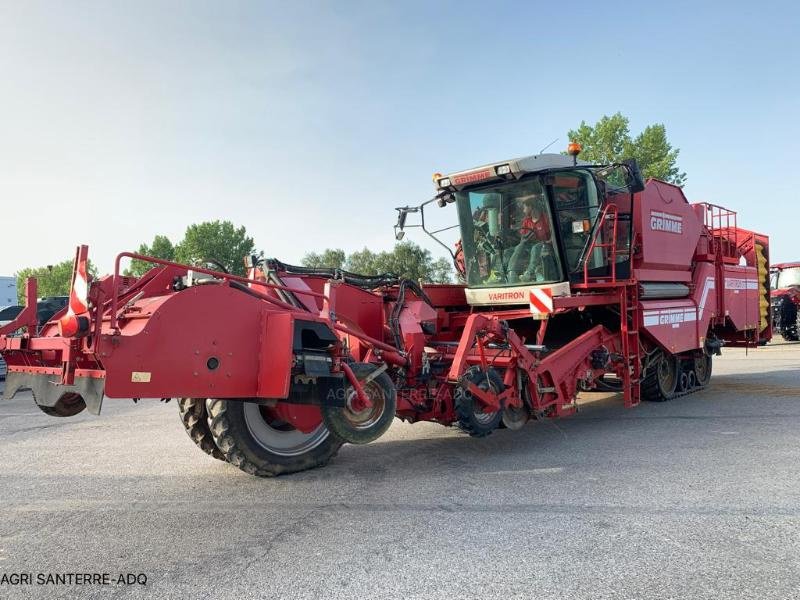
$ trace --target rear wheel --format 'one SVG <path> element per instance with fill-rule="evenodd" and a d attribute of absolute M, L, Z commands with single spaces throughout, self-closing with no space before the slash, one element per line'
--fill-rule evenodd
<path fill-rule="evenodd" d="M 213 438 L 208 421 L 208 415 L 205 398 L 180 398 L 177 402 L 181 420 L 187 434 L 198 447 L 204 452 L 210 456 L 219 460 L 225 461 L 225 456 L 216 445 Z"/>
<path fill-rule="evenodd" d="M 210 429 L 217 447 L 222 451 L 227 461 L 250 474 L 265 477 L 301 471 L 324 465 L 337 453 L 343 442 L 325 427 L 320 415 L 316 425 L 312 425 L 306 433 L 294 427 L 273 407 L 237 400 L 209 399 L 206 404 L 210 420 Z M 315 407 L 304 406 L 307 412 Z"/>
<path fill-rule="evenodd" d="M 679 362 L 676 356 L 671 354 L 662 354 L 660 358 L 650 365 L 647 372 L 641 388 L 642 394 L 642 398 L 647 401 L 658 402 L 668 401 L 674 397 L 678 386 L 681 373 L 679 371 Z"/>

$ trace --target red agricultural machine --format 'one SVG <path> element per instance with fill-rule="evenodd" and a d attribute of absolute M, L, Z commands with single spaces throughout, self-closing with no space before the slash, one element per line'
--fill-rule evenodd
<path fill-rule="evenodd" d="M 792 262 L 790 263 L 782 263 L 773 265 L 771 269 L 771 297 L 773 329 L 781 334 L 786 341 L 800 341 L 800 262 Z"/>
<path fill-rule="evenodd" d="M 35 316 L 36 281 L 27 281 L 28 306 L 15 321 L 0 329 L 0 351 L 9 365 L 5 397 L 30 387 L 39 408 L 54 416 L 72 416 L 85 409 L 97 415 L 105 398 L 177 398 L 186 431 L 201 449 L 254 475 L 270 476 L 326 464 L 343 443 L 365 444 L 384 434 L 395 416 L 409 422 L 434 421 L 482 438 L 498 428 L 520 429 L 528 420 L 561 417 L 575 413 L 577 393 L 593 389 L 618 390 L 626 408 L 645 400 L 664 401 L 705 388 L 711 375 L 712 358 L 724 345 L 753 347 L 770 339 L 768 237 L 737 227 L 735 212 L 710 204 L 689 204 L 680 188 L 654 179 L 644 183 L 634 160 L 614 165 L 589 165 L 576 160 L 579 149 L 571 145 L 572 156 L 538 155 L 435 177 L 436 196 L 421 206 L 398 208 L 397 237 L 402 237 L 411 213 L 427 233 L 425 211 L 440 208 L 457 212 L 462 239 L 454 259 L 462 284 L 428 285 L 390 275 L 366 276 L 338 270 L 310 269 L 250 256 L 247 278 L 128 253 L 118 255 L 113 275 L 91 280 L 87 276 L 87 247 L 78 248 L 69 307 L 38 329 Z M 155 266 L 139 279 L 120 274 L 124 258 L 148 260 Z"/>

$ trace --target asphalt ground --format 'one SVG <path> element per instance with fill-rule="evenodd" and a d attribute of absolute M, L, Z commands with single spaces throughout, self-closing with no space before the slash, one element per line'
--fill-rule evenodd
<path fill-rule="evenodd" d="M 660 404 L 647 404 L 625 411 L 618 396 L 585 395 L 579 414 L 569 419 L 534 423 L 517 432 L 499 431 L 480 441 L 435 424 L 395 424 L 380 441 L 361 447 L 346 446 L 328 467 L 272 480 L 254 478 L 197 450 L 182 429 L 175 404 L 107 400 L 102 415 L 57 419 L 40 414 L 27 393 L 0 403 L 0 577 L 26 573 L 34 584 L 0 583 L 0 598 L 449 598 L 800 598 L 800 344 L 777 344 L 753 351 L 726 349 L 707 391 Z M 47 585 L 46 576 L 69 573 L 109 574 L 110 584 Z M 145 574 L 146 585 L 118 583 L 120 574 Z"/>

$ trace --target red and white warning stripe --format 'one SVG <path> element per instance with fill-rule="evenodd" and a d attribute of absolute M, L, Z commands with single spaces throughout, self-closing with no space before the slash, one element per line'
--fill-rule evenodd
<path fill-rule="evenodd" d="M 552 290 L 549 288 L 531 288 L 529 291 L 529 299 L 530 309 L 533 314 L 549 314 L 553 312 L 553 301 Z"/>
<path fill-rule="evenodd" d="M 89 332 L 88 277 L 88 246 L 78 246 L 74 265 L 72 282 L 66 314 L 58 320 L 59 331 L 62 337 L 73 337 L 84 335 Z"/>
<path fill-rule="evenodd" d="M 76 267 L 73 274 L 73 280 L 70 292 L 68 314 L 79 315 L 88 311 L 88 292 L 87 261 L 86 256 L 82 256 L 79 249 Z"/>

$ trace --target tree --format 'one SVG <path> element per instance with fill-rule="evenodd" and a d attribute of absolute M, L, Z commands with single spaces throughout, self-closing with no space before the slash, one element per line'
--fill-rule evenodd
<path fill-rule="evenodd" d="M 582 121 L 578 128 L 568 132 L 569 139 L 581 143 L 582 149 L 581 158 L 592 163 L 602 164 L 617 162 L 629 158 L 636 158 L 645 178 L 655 178 L 679 185 L 684 185 L 687 176 L 676 165 L 679 149 L 673 149 L 667 139 L 665 126 L 661 124 L 648 125 L 635 139 L 630 135 L 628 118 L 619 113 L 609 116 L 604 116 L 593 126 Z"/>
<path fill-rule="evenodd" d="M 186 230 L 184 238 L 175 248 L 175 259 L 179 262 L 196 265 L 202 265 L 210 261 L 216 261 L 230 273 L 243 276 L 245 272 L 243 258 L 253 253 L 254 243 L 252 238 L 248 237 L 244 226 L 237 228 L 229 221 L 214 221 L 190 225 Z"/>
<path fill-rule="evenodd" d="M 175 248 L 171 241 L 166 236 L 160 235 L 156 235 L 151 245 L 141 244 L 137 250 L 137 253 L 171 261 L 175 261 Z M 152 263 L 133 258 L 129 268 L 125 270 L 125 275 L 140 277 L 151 268 L 154 266 Z"/>
<path fill-rule="evenodd" d="M 395 245 L 394 250 L 376 253 L 366 248 L 352 253 L 347 258 L 345 266 L 348 271 L 368 275 L 391 273 L 404 278 L 430 283 L 447 283 L 451 281 L 451 267 L 448 261 L 443 258 L 434 260 L 429 251 L 412 242 L 402 242 Z"/>
<path fill-rule="evenodd" d="M 72 278 L 74 261 L 69 259 L 59 263 L 42 267 L 31 267 L 23 269 L 15 274 L 17 281 L 17 291 L 19 304 L 24 304 L 25 284 L 27 278 L 32 277 L 37 278 L 37 293 L 39 297 L 62 296 L 69 295 Z M 97 271 L 90 261 L 87 266 L 88 273 L 92 277 L 96 277 Z"/>
<path fill-rule="evenodd" d="M 326 249 L 320 254 L 311 252 L 306 254 L 302 260 L 302 265 L 307 267 L 316 268 L 343 269 L 346 258 L 345 251 L 341 249 Z"/>
<path fill-rule="evenodd" d="M 380 269 L 377 264 L 377 260 L 378 254 L 373 252 L 365 247 L 363 250 L 354 252 L 348 256 L 345 264 L 347 270 L 358 274 L 371 275 L 379 274 L 387 272 Z"/>

